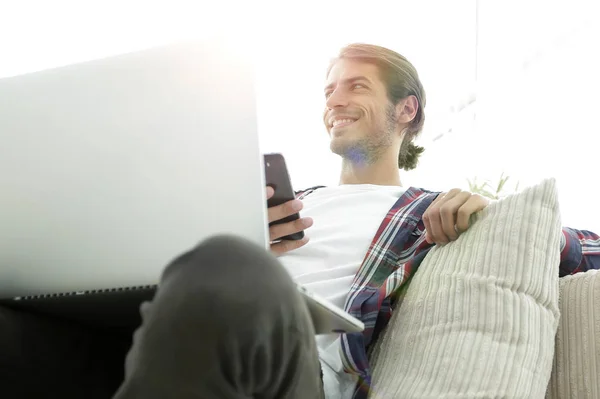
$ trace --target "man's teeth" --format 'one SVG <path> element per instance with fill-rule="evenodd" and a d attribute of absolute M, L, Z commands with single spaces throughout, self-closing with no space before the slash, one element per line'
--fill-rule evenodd
<path fill-rule="evenodd" d="M 351 123 L 355 121 L 351 119 L 342 119 L 340 120 L 335 120 L 332 125 L 334 127 L 335 127 L 340 124 L 345 123 Z"/>

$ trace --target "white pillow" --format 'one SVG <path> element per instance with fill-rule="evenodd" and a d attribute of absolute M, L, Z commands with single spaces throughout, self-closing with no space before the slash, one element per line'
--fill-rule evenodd
<path fill-rule="evenodd" d="M 561 315 L 556 340 L 554 363 L 546 398 L 557 399 L 600 398 L 600 270 L 591 270 L 586 272 L 564 277 L 560 281 L 560 292 L 559 303 Z"/>
<path fill-rule="evenodd" d="M 558 300 L 559 250 L 561 227 L 555 180 L 549 179 L 509 197 L 493 202 L 471 219 L 471 227 L 454 242 L 442 247 L 436 245 L 426 257 L 413 278 L 400 308 L 396 310 L 387 328 L 377 342 L 372 358 L 374 398 L 543 398 L 550 378 L 559 313 Z"/>

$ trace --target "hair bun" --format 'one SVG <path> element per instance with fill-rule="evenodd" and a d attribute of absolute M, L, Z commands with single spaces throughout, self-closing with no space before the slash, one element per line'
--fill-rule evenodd
<path fill-rule="evenodd" d="M 408 142 L 404 151 L 400 151 L 398 162 L 399 168 L 408 171 L 416 168 L 420 156 L 425 150 L 425 148 L 414 144 L 412 142 Z"/>

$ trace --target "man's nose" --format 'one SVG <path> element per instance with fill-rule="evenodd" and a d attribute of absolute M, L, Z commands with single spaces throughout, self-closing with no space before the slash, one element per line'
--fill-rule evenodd
<path fill-rule="evenodd" d="M 327 108 L 329 109 L 333 109 L 337 107 L 346 107 L 348 104 L 348 99 L 347 95 L 342 91 L 344 90 L 336 89 L 330 95 L 327 99 L 326 104 Z"/>

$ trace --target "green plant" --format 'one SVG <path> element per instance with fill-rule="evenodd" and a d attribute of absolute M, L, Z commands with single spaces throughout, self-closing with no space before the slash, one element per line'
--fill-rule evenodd
<path fill-rule="evenodd" d="M 507 195 L 504 191 L 506 184 L 510 177 L 511 176 L 504 176 L 504 171 L 500 177 L 498 183 L 492 186 L 492 184 L 489 180 L 479 183 L 477 181 L 477 176 L 473 180 L 467 179 L 469 186 L 469 192 L 476 193 L 491 199 L 497 200 Z M 519 182 L 517 182 L 513 192 L 517 192 L 519 187 Z"/>

